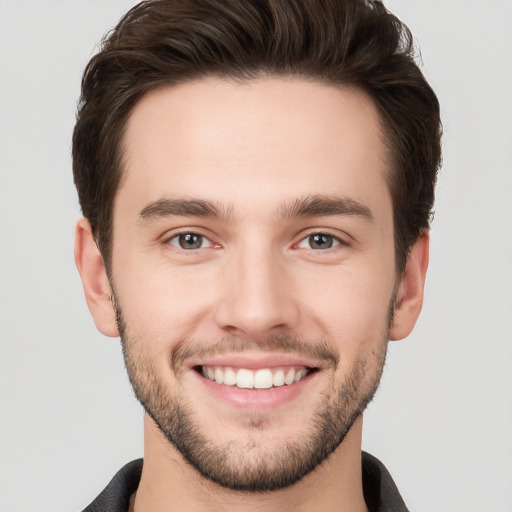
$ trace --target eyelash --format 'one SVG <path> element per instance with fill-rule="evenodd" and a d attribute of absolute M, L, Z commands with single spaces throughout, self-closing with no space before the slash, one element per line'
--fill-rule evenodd
<path fill-rule="evenodd" d="M 186 230 L 174 234 L 170 237 L 165 240 L 165 244 L 171 245 L 176 248 L 176 249 L 189 254 L 195 254 L 198 250 L 208 248 L 215 248 L 220 247 L 219 245 L 214 243 L 206 236 L 202 234 L 192 230 Z M 186 235 L 190 235 L 200 237 L 202 241 L 207 241 L 210 245 L 207 247 L 199 247 L 195 249 L 186 249 L 179 246 L 179 238 Z M 176 239 L 177 243 L 175 245 L 171 242 Z"/>
<path fill-rule="evenodd" d="M 221 246 L 214 243 L 206 236 L 200 233 L 190 230 L 186 230 L 174 234 L 165 240 L 164 243 L 174 247 L 178 250 L 190 254 L 194 254 L 201 249 L 214 248 L 218 248 Z M 316 253 L 323 253 L 341 246 L 348 246 L 349 244 L 338 236 L 332 234 L 327 231 L 313 231 L 306 235 L 297 243 L 292 247 L 298 247 Z M 179 238 L 187 235 L 197 236 L 201 238 L 201 242 L 206 241 L 210 244 L 206 247 L 200 247 L 192 249 L 188 249 L 179 246 Z M 325 249 L 309 247 L 300 247 L 300 244 L 306 243 L 315 236 L 322 236 L 331 239 L 334 244 Z M 171 242 L 176 239 L 176 244 Z"/>
<path fill-rule="evenodd" d="M 334 245 L 323 249 L 319 248 L 307 247 L 301 247 L 304 249 L 316 253 L 320 253 L 327 252 L 330 250 L 335 250 L 337 247 L 349 245 L 345 241 L 338 236 L 332 234 L 327 231 L 315 231 L 308 234 L 299 241 L 294 247 L 300 247 L 301 244 L 306 243 L 306 244 L 311 243 L 311 239 L 314 237 L 319 237 L 321 236 L 330 239 Z"/>

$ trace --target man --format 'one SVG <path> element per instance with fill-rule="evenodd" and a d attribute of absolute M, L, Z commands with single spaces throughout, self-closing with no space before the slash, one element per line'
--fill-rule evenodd
<path fill-rule="evenodd" d="M 439 103 L 413 60 L 411 34 L 380 2 L 359 0 L 243 0 L 158 0 L 139 3 L 120 21 L 86 69 L 73 141 L 74 175 L 84 216 L 77 224 L 75 254 L 88 304 L 98 329 L 108 336 L 121 337 L 127 371 L 136 395 L 146 410 L 144 461 L 135 461 L 123 468 L 86 511 L 318 510 L 383 511 L 407 510 L 387 470 L 376 458 L 361 452 L 362 414 L 378 387 L 388 342 L 408 336 L 421 310 L 428 255 L 428 228 L 440 155 Z"/>

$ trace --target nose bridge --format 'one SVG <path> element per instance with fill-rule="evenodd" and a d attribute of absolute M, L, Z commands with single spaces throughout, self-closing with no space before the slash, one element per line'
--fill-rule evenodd
<path fill-rule="evenodd" d="M 295 326 L 298 316 L 298 312 L 293 300 L 289 279 L 279 253 L 274 249 L 269 241 L 263 241 L 257 238 L 247 241 L 235 249 L 228 259 L 225 269 L 225 279 L 227 284 L 218 311 L 217 319 L 220 327 L 234 334 L 256 337 L 284 331 Z"/>

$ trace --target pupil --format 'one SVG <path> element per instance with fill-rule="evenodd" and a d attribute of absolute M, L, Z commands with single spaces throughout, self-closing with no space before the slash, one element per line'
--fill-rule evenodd
<path fill-rule="evenodd" d="M 202 236 L 191 233 L 187 233 L 189 234 L 180 235 L 179 242 L 180 246 L 184 249 L 196 249 L 201 247 L 202 243 Z"/>
<path fill-rule="evenodd" d="M 314 249 L 326 249 L 331 248 L 333 244 L 333 240 L 332 236 L 323 234 L 317 234 L 310 236 L 310 246 Z"/>

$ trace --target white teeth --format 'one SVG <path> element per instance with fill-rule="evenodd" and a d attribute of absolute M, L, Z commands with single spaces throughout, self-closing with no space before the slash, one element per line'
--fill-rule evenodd
<path fill-rule="evenodd" d="M 236 383 L 237 387 L 242 388 L 254 388 L 254 375 L 252 371 L 245 369 L 240 369 L 237 374 L 237 378 Z"/>
<path fill-rule="evenodd" d="M 286 369 L 274 369 L 264 368 L 257 370 L 251 370 L 243 368 L 236 370 L 230 367 L 225 367 L 203 366 L 200 371 L 204 377 L 217 383 L 232 386 L 236 385 L 238 388 L 247 389 L 268 389 L 272 387 L 279 387 L 285 385 L 290 385 L 303 379 L 308 374 L 308 370 L 304 367 L 299 370 L 291 366 L 285 374 Z"/>
<path fill-rule="evenodd" d="M 277 387 L 285 385 L 284 384 L 284 372 L 281 370 L 277 370 L 279 371 L 276 371 L 273 377 L 273 385 Z"/>
<path fill-rule="evenodd" d="M 224 384 L 229 385 L 231 386 L 236 384 L 237 380 L 237 373 L 230 368 L 226 368 L 224 372 Z"/>
<path fill-rule="evenodd" d="M 224 382 L 224 373 L 220 368 L 216 368 L 214 372 L 214 376 L 215 380 L 218 384 L 223 384 Z"/>
<path fill-rule="evenodd" d="M 298 371 L 295 376 L 294 381 L 295 382 L 297 382 L 303 379 L 307 373 L 308 372 L 304 369 Z"/>
<path fill-rule="evenodd" d="M 291 368 L 286 374 L 285 378 L 284 379 L 285 384 L 290 385 L 294 382 L 295 376 L 295 369 Z"/>
<path fill-rule="evenodd" d="M 272 373 L 269 369 L 260 369 L 255 373 L 254 378 L 254 387 L 258 389 L 266 389 L 271 388 L 273 384 L 273 380 Z"/>

